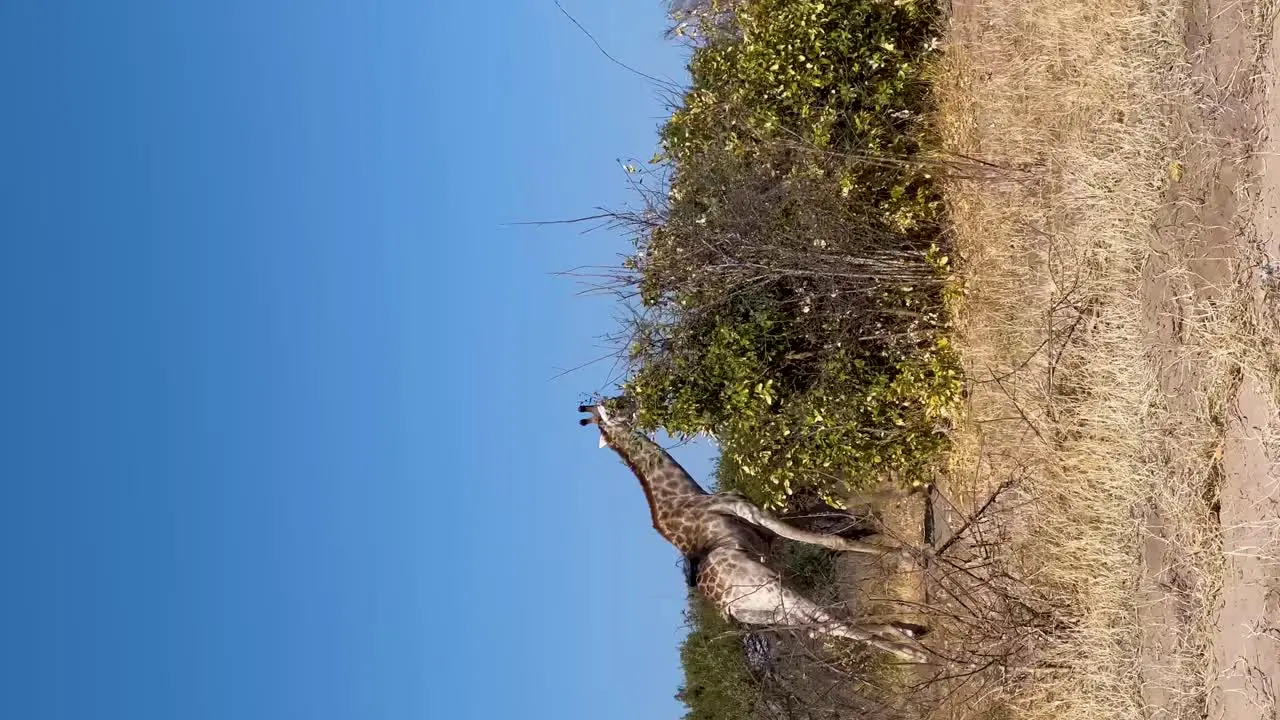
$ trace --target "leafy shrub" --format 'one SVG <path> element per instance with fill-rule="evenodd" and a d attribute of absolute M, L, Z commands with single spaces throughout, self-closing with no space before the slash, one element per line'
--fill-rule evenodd
<path fill-rule="evenodd" d="M 686 679 L 676 697 L 687 706 L 686 720 L 734 720 L 779 717 L 779 709 L 790 708 L 800 714 L 782 713 L 786 717 L 811 716 L 810 712 L 831 716 L 821 711 L 832 703 L 830 683 L 794 683 L 796 671 L 803 676 L 818 675 L 817 668 L 804 667 L 810 651 L 804 650 L 802 637 L 768 631 L 751 636 L 747 628 L 725 618 L 696 592 L 691 592 L 685 616 L 690 633 L 679 649 Z M 836 553 L 828 549 L 787 541 L 779 541 L 771 553 L 787 584 L 820 605 L 838 601 Z M 850 654 L 829 656 L 825 667 L 838 673 L 854 673 L 867 680 L 876 659 L 855 646 Z M 717 489 L 731 489 L 734 470 L 721 464 L 717 471 Z"/>
<path fill-rule="evenodd" d="M 691 85 L 661 133 L 661 149 L 654 159 L 664 190 L 643 189 L 644 210 L 614 217 L 634 229 L 635 251 L 624 261 L 619 286 L 639 302 L 627 328 L 625 393 L 636 402 L 641 426 L 680 435 L 712 434 L 721 446 L 714 485 L 736 491 L 769 508 L 783 507 L 795 496 L 818 497 L 838 507 L 843 491 L 893 476 L 909 482 L 926 474 L 945 442 L 945 424 L 962 391 L 957 361 L 946 337 L 950 287 L 941 198 L 928 165 L 918 156 L 929 140 L 927 70 L 938 22 L 931 0 L 706 0 L 678 19 L 680 32 L 698 36 L 690 63 Z M 691 633 L 680 649 L 686 680 L 680 694 L 692 720 L 727 720 L 771 715 L 770 696 L 790 709 L 794 689 L 765 687 L 751 674 L 740 633 L 694 593 L 688 613 Z M 835 572 L 830 552 L 787 543 L 777 558 L 792 586 L 816 597 L 830 591 Z"/>
<path fill-rule="evenodd" d="M 945 338 L 937 338 L 936 347 L 899 358 L 836 348 L 815 362 L 794 351 L 793 327 L 762 313 L 743 319 L 724 316 L 708 332 L 676 335 L 673 343 L 687 346 L 639 369 L 627 385 L 627 392 L 639 402 L 641 424 L 685 435 L 714 434 L 724 457 L 733 458 L 736 489 L 766 507 L 780 507 L 798 486 L 814 489 L 835 505 L 843 489 L 870 484 L 890 472 L 918 476 L 944 443 L 936 425 L 945 419 L 961 387 Z"/>
<path fill-rule="evenodd" d="M 676 696 L 688 709 L 685 720 L 741 720 L 751 717 L 758 694 L 745 657 L 740 630 L 722 617 L 712 605 L 694 593 L 685 616 L 691 631 L 680 647 L 680 654 L 686 680 Z"/>
<path fill-rule="evenodd" d="M 682 108 L 675 112 L 661 134 L 665 152 L 678 161 L 723 144 L 748 153 L 753 142 L 772 137 L 787 129 L 818 148 L 853 146 L 902 154 L 915 151 L 912 126 L 927 89 L 921 78 L 922 63 L 933 47 L 929 40 L 936 27 L 931 5 L 913 0 L 754 0 L 735 4 L 735 24 L 714 29 L 693 56 L 690 67 L 693 83 Z"/>
<path fill-rule="evenodd" d="M 629 327 L 627 394 L 637 401 L 641 426 L 681 435 L 712 434 L 736 469 L 738 490 L 765 507 L 778 508 L 802 488 L 836 505 L 844 491 L 894 475 L 909 482 L 922 477 L 944 444 L 946 419 L 961 390 L 956 361 L 946 341 L 947 256 L 943 248 L 942 205 L 933 177 L 916 155 L 927 138 L 928 86 L 924 79 L 936 26 L 931 4 L 915 0 L 706 0 L 704 32 L 690 62 L 692 85 L 660 135 L 667 193 L 647 192 L 645 211 L 630 216 L 637 246 L 623 267 L 641 305 Z"/>
<path fill-rule="evenodd" d="M 838 594 L 836 587 L 837 582 L 836 553 L 828 549 L 806 544 L 789 542 L 784 544 L 778 554 L 778 561 L 783 570 L 784 579 L 787 584 L 811 600 L 821 605 L 835 601 Z"/>

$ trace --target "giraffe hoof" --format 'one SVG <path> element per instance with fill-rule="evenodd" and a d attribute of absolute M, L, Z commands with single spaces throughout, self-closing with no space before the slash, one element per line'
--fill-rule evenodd
<path fill-rule="evenodd" d="M 891 624 L 912 639 L 918 639 L 928 634 L 929 628 L 925 626 L 913 623 L 896 621 Z"/>

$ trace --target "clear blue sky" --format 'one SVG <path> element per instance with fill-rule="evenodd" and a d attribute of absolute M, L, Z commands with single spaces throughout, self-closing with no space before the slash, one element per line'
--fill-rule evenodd
<path fill-rule="evenodd" d="M 577 287 L 549 273 L 575 265 L 615 261 L 623 240 L 565 228 L 503 228 L 503 222 L 577 215 L 630 197 L 614 158 L 650 155 L 664 108 L 652 86 L 606 62 L 548 0 L 475 4 L 416 0 L 223 0 L 219 2 L 16 0 L 0 4 L 0 330 L 4 331 L 0 388 L 0 718 L 97 719 L 667 718 L 679 715 L 677 652 L 684 593 L 674 554 L 653 531 L 635 479 L 576 422 L 579 398 L 604 383 L 604 366 L 553 379 L 557 371 L 593 358 L 595 338 L 613 327 L 610 303 L 573 297 Z M 566 3 L 611 52 L 646 71 L 684 81 L 684 51 L 663 41 L 659 1 Z"/>

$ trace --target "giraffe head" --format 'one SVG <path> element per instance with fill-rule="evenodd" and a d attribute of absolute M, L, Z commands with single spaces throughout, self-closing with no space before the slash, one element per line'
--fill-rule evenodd
<path fill-rule="evenodd" d="M 588 417 L 581 418 L 579 423 L 584 426 L 594 424 L 601 431 L 600 447 L 613 446 L 634 432 L 634 408 L 623 398 L 611 398 L 578 407 L 579 412 L 589 413 Z"/>

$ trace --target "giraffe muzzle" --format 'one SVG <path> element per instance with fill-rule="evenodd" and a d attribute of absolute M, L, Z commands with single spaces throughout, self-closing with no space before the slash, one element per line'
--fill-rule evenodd
<path fill-rule="evenodd" d="M 607 421 L 607 417 L 604 413 L 603 407 L 595 406 L 579 405 L 579 412 L 591 413 L 589 416 L 579 419 L 579 424 L 582 426 L 597 425 L 601 431 L 599 442 L 599 447 L 604 448 L 608 446 L 608 441 L 605 435 L 604 430 L 603 423 Z"/>
<path fill-rule="evenodd" d="M 578 406 L 578 412 L 589 413 L 591 417 L 583 418 L 579 421 L 581 425 L 585 425 L 593 423 L 601 424 L 610 422 L 610 416 L 603 405 L 598 404 L 596 405 L 582 405 Z"/>

